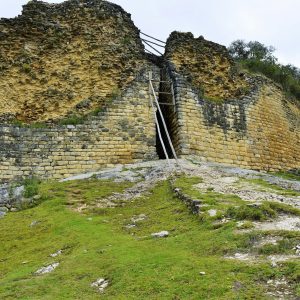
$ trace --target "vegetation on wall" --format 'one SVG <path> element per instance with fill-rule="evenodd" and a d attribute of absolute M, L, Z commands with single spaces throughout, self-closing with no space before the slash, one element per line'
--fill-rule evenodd
<path fill-rule="evenodd" d="M 290 96 L 297 99 L 300 103 L 300 69 L 290 64 L 284 65 L 278 63 L 278 60 L 274 55 L 275 48 L 272 46 L 267 46 L 257 41 L 251 41 L 247 43 L 242 40 L 237 40 L 232 42 L 228 49 L 230 54 L 237 62 L 241 67 L 246 69 L 250 71 L 250 72 L 261 73 L 271 79 L 280 84 L 285 92 Z"/>

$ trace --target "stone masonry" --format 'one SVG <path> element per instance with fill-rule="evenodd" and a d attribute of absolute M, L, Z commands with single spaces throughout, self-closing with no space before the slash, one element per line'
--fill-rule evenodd
<path fill-rule="evenodd" d="M 107 99 L 118 91 L 127 87 L 137 74 L 147 63 L 144 51 L 144 47 L 139 37 L 139 31 L 134 25 L 130 17 L 120 6 L 101 0 L 71 0 L 58 4 L 51 4 L 34 0 L 23 6 L 22 15 L 12 19 L 0 19 L 0 120 L 16 119 L 26 123 L 57 120 L 70 114 L 85 114 L 103 105 Z"/>
<path fill-rule="evenodd" d="M 206 41 L 202 38 L 195 40 L 191 34 L 176 33 L 172 33 L 167 43 L 166 52 L 168 60 L 165 74 L 173 81 L 176 100 L 175 113 L 171 114 L 169 121 L 177 150 L 180 156 L 198 155 L 205 160 L 240 166 L 253 169 L 274 171 L 300 168 L 300 107 L 287 100 L 280 88 L 271 81 L 261 76 L 234 74 L 233 64 L 222 47 Z M 214 84 L 213 94 L 215 100 L 200 92 L 194 80 L 197 79 L 197 67 L 206 89 Z M 222 70 L 217 64 L 208 59 L 213 52 L 215 61 L 223 61 L 228 66 Z M 236 93 L 233 88 L 239 86 L 249 87 Z M 185 52 L 184 63 L 182 65 L 182 56 Z M 216 78 L 220 78 L 219 85 L 216 83 Z M 211 73 L 211 77 L 207 77 L 207 73 Z M 205 71 L 200 68 L 206 66 Z M 201 43 L 201 47 L 196 48 Z M 210 46 L 213 50 L 209 51 Z"/>
<path fill-rule="evenodd" d="M 165 55 L 161 57 L 146 55 L 137 29 L 126 12 L 120 6 L 101 0 L 69 0 L 60 4 L 49 4 L 38 1 L 30 1 L 23 9 L 23 14 L 15 19 L 0 19 L 0 183 L 32 176 L 57 179 L 116 165 L 157 159 L 159 154 L 154 112 L 151 106 L 148 77 L 150 70 L 155 83 L 154 87 L 161 103 L 172 103 L 172 99 L 168 94 L 170 86 L 159 84 L 160 80 L 172 82 L 175 96 L 175 106 L 161 106 L 177 153 L 179 157 L 197 156 L 206 161 L 216 162 L 259 170 L 287 170 L 300 168 L 300 109 L 298 104 L 292 102 L 277 85 L 263 76 L 253 75 L 238 71 L 225 47 L 206 40 L 202 37 L 196 38 L 190 33 L 173 32 L 167 41 Z M 74 125 L 67 123 L 69 116 L 84 116 L 81 123 Z"/>
<path fill-rule="evenodd" d="M 48 128 L 21 127 L 10 125 L 0 125 L 0 181 L 7 181 L 32 176 L 43 178 L 61 178 L 85 172 L 93 171 L 114 165 L 156 159 L 155 139 L 156 135 L 153 110 L 149 104 L 148 81 L 148 69 L 141 73 L 126 91 L 108 104 L 104 111 L 97 116 L 91 116 L 84 124 L 75 126 L 71 125 L 59 126 L 55 125 Z M 159 69 L 152 68 L 153 78 L 159 77 Z"/>

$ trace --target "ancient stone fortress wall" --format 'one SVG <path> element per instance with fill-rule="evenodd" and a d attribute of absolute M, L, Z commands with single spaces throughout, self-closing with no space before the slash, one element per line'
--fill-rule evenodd
<path fill-rule="evenodd" d="M 153 110 L 149 102 L 149 87 L 148 76 L 149 68 L 147 68 L 124 92 L 110 103 L 96 116 L 91 116 L 83 125 L 67 125 L 63 126 L 53 125 L 48 128 L 21 127 L 10 125 L 0 125 L 0 181 L 5 181 L 32 176 L 43 178 L 53 178 L 57 179 L 84 172 L 93 171 L 116 164 L 138 162 L 157 158 L 155 143 L 156 133 Z M 159 79 L 159 70 L 154 65 L 152 69 L 153 78 Z"/>
<path fill-rule="evenodd" d="M 118 90 L 126 88 L 146 63 L 144 48 L 139 36 L 139 31 L 133 23 L 130 17 L 120 6 L 101 0 L 71 0 L 58 4 L 51 4 L 33 0 L 24 5 L 22 15 L 12 19 L 0 19 L 0 120 L 17 119 L 27 123 L 56 120 L 73 113 L 84 114 L 93 110 L 104 104 L 107 99 Z"/>
<path fill-rule="evenodd" d="M 227 53 L 222 46 L 206 41 L 202 38 L 196 39 L 190 34 L 173 33 L 170 37 L 167 44 L 166 55 L 168 62 L 167 74 L 173 81 L 176 99 L 175 113 L 169 122 L 173 127 L 175 143 L 178 152 L 181 156 L 196 155 L 201 157 L 205 160 L 261 170 L 272 170 L 300 168 L 300 107 L 287 100 L 278 86 L 263 77 L 234 73 L 234 66 L 230 61 Z"/>
<path fill-rule="evenodd" d="M 246 74 L 237 70 L 225 47 L 205 40 L 201 37 L 196 39 L 189 33 L 172 33 L 167 42 L 165 55 L 161 58 L 145 54 L 138 30 L 130 19 L 130 15 L 117 5 L 101 0 L 69 0 L 60 4 L 49 4 L 38 1 L 31 1 L 24 6 L 22 15 L 16 18 L 0 20 L 0 181 L 7 181 L 32 176 L 57 179 L 118 164 L 155 159 L 160 155 L 153 109 L 150 102 L 149 83 L 149 72 L 151 71 L 154 84 L 160 102 L 172 103 L 170 86 L 163 86 L 162 81 L 174 83 L 175 105 L 161 106 L 173 141 L 179 157 L 197 155 L 206 160 L 262 170 L 272 170 L 300 168 L 300 108 L 287 99 L 278 86 L 265 78 Z M 79 125 L 57 125 L 74 115 L 85 116 Z M 43 123 L 43 127 L 36 127 L 36 121 Z M 24 126 L 12 125 L 22 121 Z"/>

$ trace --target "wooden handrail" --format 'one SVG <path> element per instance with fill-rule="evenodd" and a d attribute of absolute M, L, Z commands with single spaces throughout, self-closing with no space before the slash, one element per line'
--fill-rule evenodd
<path fill-rule="evenodd" d="M 155 40 L 164 44 L 166 44 L 166 42 L 160 40 L 151 36 L 140 31 L 140 33 L 146 36 Z"/>

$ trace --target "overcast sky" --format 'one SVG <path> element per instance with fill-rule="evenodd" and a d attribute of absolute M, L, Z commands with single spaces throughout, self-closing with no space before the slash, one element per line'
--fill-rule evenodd
<path fill-rule="evenodd" d="M 237 39 L 252 40 L 256 40 L 268 45 L 272 45 L 277 49 L 275 54 L 282 63 L 290 63 L 300 68 L 300 0 L 150 0 L 112 0 L 110 1 L 119 4 L 128 12 L 132 14 L 132 18 L 136 25 L 144 32 L 164 40 L 168 37 L 169 33 L 174 30 L 191 32 L 196 36 L 202 35 L 207 39 L 228 46 L 230 42 Z M 0 17 L 13 17 L 21 13 L 21 6 L 29 1 L 26 0 L 0 0 Z M 48 1 L 46 2 L 58 3 L 63 1 L 57 0 Z"/>

